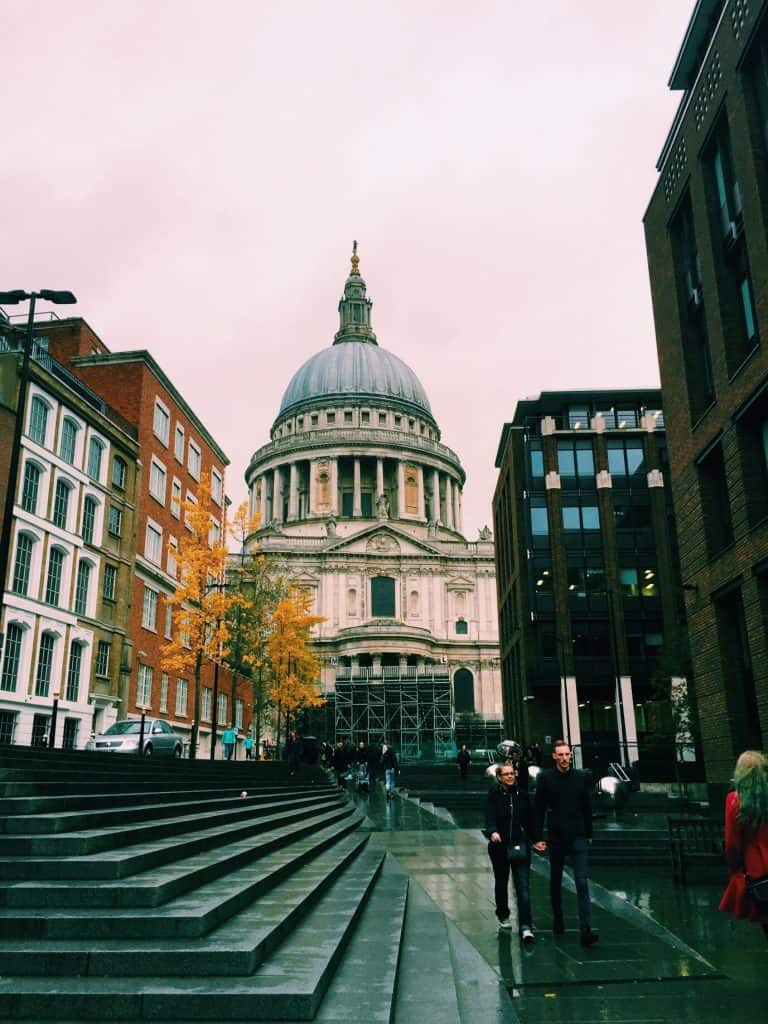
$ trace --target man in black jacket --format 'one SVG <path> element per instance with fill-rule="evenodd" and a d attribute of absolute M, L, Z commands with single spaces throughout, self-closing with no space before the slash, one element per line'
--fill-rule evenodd
<path fill-rule="evenodd" d="M 553 913 L 553 929 L 556 934 L 564 934 L 562 898 L 562 876 L 565 859 L 570 856 L 573 868 L 577 894 L 581 944 L 588 948 L 598 940 L 598 934 L 591 929 L 591 906 L 588 882 L 588 848 L 592 840 L 592 815 L 589 789 L 591 780 L 591 773 L 574 770 L 571 763 L 571 748 L 565 740 L 556 740 L 553 750 L 554 768 L 541 772 L 537 779 L 534 820 L 534 848 L 543 853 L 548 845 L 542 839 L 544 817 L 548 816 L 548 828 L 550 859 L 550 895 Z"/>
<path fill-rule="evenodd" d="M 501 929 L 511 928 L 508 894 L 509 875 L 511 870 L 515 889 L 521 940 L 528 946 L 534 942 L 530 897 L 530 861 L 531 857 L 529 839 L 532 824 L 530 800 L 526 790 L 518 788 L 516 767 L 512 762 L 507 762 L 496 766 L 496 782 L 487 795 L 485 816 L 485 833 L 489 840 L 488 851 L 494 874 L 494 892 L 497 918 Z M 510 860 L 509 847 L 522 844 L 526 845 L 522 858 Z"/>

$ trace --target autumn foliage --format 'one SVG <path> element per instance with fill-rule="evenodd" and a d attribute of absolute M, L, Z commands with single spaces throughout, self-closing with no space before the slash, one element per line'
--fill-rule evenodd
<path fill-rule="evenodd" d="M 288 721 L 304 708 L 320 706 L 324 701 L 319 691 L 320 662 L 311 647 L 311 635 L 313 627 L 323 621 L 322 617 L 311 614 L 311 595 L 293 586 L 287 595 L 278 602 L 271 617 L 271 634 L 267 643 L 267 650 L 272 669 L 269 696 L 278 712 L 278 722 L 282 716 Z"/>

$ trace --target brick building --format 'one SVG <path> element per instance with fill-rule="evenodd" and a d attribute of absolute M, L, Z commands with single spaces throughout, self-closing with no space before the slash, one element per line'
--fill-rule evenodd
<path fill-rule="evenodd" d="M 699 0 L 669 80 L 670 87 L 682 93 L 680 105 L 657 164 L 659 179 L 644 219 L 680 552 L 707 778 L 713 798 L 727 785 L 739 751 L 764 745 L 768 729 L 768 356 L 762 337 L 768 329 L 768 3 Z"/>
<path fill-rule="evenodd" d="M 135 428 L 45 351 L 45 338 L 39 338 L 30 360 L 8 572 L 2 610 L 3 655 L 0 670 L 0 743 L 54 743 L 58 747 L 82 747 L 93 729 L 111 721 L 127 701 L 132 655 L 130 627 L 139 445 Z M 0 333 L 0 451 L 11 452 L 18 406 L 20 352 L 13 348 L 19 335 Z M 0 481 L 0 506 L 4 505 L 8 483 L 7 457 Z M 118 536 L 108 528 L 113 515 L 119 516 L 124 528 Z M 57 712 L 54 736 L 51 731 L 54 706 Z"/>
<path fill-rule="evenodd" d="M 514 738 L 550 742 L 562 734 L 576 747 L 576 762 L 603 772 L 610 761 L 653 763 L 653 771 L 669 774 L 674 770 L 675 734 L 668 694 L 661 693 L 653 678 L 658 651 L 681 630 L 680 584 L 666 475 L 666 446 L 659 389 L 547 392 L 518 403 L 513 421 L 504 425 L 496 459 L 499 476 L 493 502 L 495 528 L 503 698 L 507 729 Z"/>
<path fill-rule="evenodd" d="M 133 583 L 131 632 L 134 642 L 135 662 L 122 715 L 136 715 L 144 704 L 183 734 L 190 735 L 194 712 L 194 681 L 161 672 L 160 651 L 171 631 L 171 610 L 164 599 L 174 591 L 177 569 L 173 550 L 184 527 L 182 502 L 195 498 L 201 479 L 210 481 L 212 500 L 219 514 L 212 520 L 212 531 L 221 533 L 226 518 L 225 472 L 229 459 L 148 351 L 110 352 L 82 318 L 70 318 L 46 326 L 51 353 L 121 413 L 137 430 L 142 466 L 142 478 L 137 501 L 136 550 Z M 250 709 L 241 697 L 231 708 L 231 679 L 223 669 L 218 675 L 218 724 L 222 728 L 234 719 L 241 730 L 250 725 Z M 210 748 L 214 668 L 208 663 L 203 670 L 198 756 L 207 756 Z M 125 529 L 115 510 L 109 523 L 109 530 L 118 535 Z"/>

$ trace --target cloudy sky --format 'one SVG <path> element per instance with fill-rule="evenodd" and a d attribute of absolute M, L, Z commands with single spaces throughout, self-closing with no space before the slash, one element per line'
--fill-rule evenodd
<path fill-rule="evenodd" d="M 694 4 L 692 0 L 502 0 L 281 1 L 273 0 L 105 0 L 1 0 L 3 48 L 3 155 L 0 161 L 0 289 L 69 288 L 78 295 L 78 311 L 112 350 L 148 348 L 231 458 L 227 489 L 236 503 L 246 496 L 242 475 L 253 451 L 266 442 L 284 390 L 298 365 L 332 341 L 353 238 L 357 238 L 379 343 L 404 359 L 422 379 L 444 438 L 466 466 L 465 531 L 470 538 L 490 517 L 498 438 L 518 399 L 545 390 L 659 384 L 641 219 L 656 181 L 655 164 L 680 97 L 665 86 Z"/>

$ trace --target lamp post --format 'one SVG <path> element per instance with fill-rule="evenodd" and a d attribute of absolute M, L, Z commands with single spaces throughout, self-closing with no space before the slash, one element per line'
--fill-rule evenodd
<path fill-rule="evenodd" d="M 2 525 L 0 532 L 0 611 L 5 597 L 14 509 L 21 449 L 21 440 L 23 431 L 30 362 L 34 331 L 34 315 L 37 298 L 56 304 L 74 304 L 77 300 L 71 292 L 46 289 L 30 293 L 18 290 L 0 292 L 0 305 L 15 305 L 28 299 L 30 303 L 23 347 L 23 356 L 21 368 L 19 372 L 19 387 L 16 414 L 9 463 L 7 487 Z M 0 649 L 3 645 L 3 635 L 0 631 Z"/>
<path fill-rule="evenodd" d="M 140 722 L 140 730 L 138 750 L 139 755 L 143 754 L 144 746 L 145 724 L 146 714 L 150 707 L 145 703 L 138 705 L 141 713 Z"/>
<path fill-rule="evenodd" d="M 48 749 L 55 749 L 57 719 L 60 694 L 59 690 L 53 692 L 52 696 L 53 700 L 52 705 L 52 712 L 50 726 L 50 733 L 48 745 Z"/>

